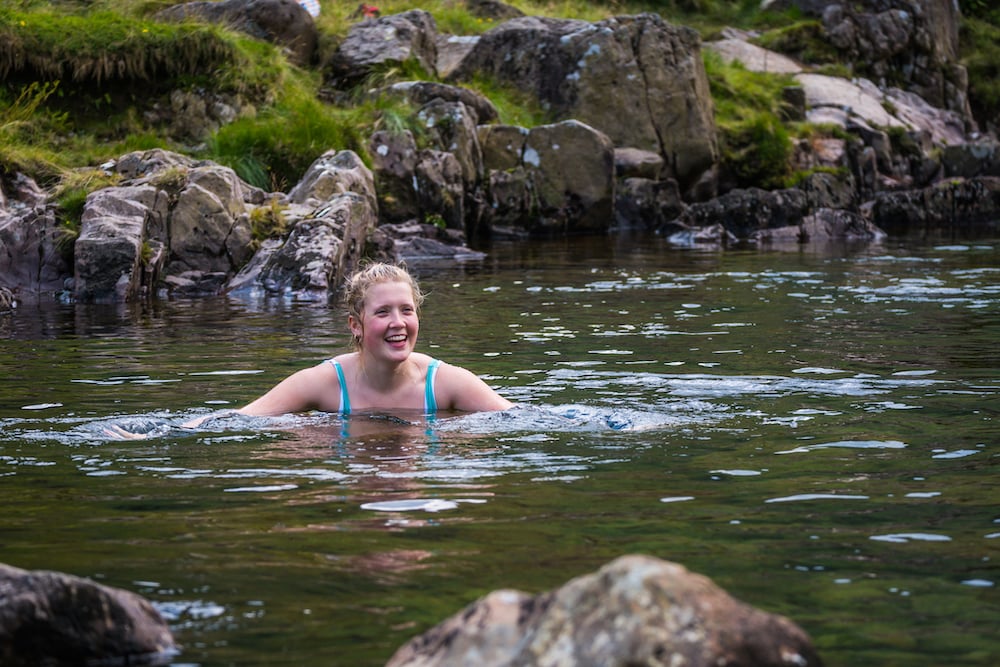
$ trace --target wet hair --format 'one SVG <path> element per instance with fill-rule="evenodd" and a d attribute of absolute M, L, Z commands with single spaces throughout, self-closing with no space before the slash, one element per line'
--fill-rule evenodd
<path fill-rule="evenodd" d="M 371 287 L 378 284 L 390 282 L 399 282 L 407 284 L 411 288 L 413 299 L 418 315 L 424 296 L 415 280 L 403 266 L 379 262 L 365 265 L 347 279 L 343 292 L 343 303 L 348 315 L 354 317 L 356 321 L 363 323 L 363 315 L 366 298 Z M 353 348 L 360 349 L 360 341 L 355 337 L 353 341 Z"/>

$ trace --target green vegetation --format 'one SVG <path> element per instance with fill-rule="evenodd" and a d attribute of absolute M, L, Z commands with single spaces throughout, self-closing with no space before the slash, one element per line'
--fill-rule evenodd
<path fill-rule="evenodd" d="M 982 124 L 991 120 L 995 123 L 1000 123 L 1000 8 L 981 11 L 984 18 L 970 18 L 965 21 L 961 29 L 962 60 L 968 72 L 970 103 L 978 121 Z"/>
<path fill-rule="evenodd" d="M 783 187 L 791 173 L 790 164 L 792 142 L 781 116 L 782 89 L 795 84 L 791 76 L 767 74 L 749 71 L 739 63 L 725 63 L 717 53 L 705 50 L 703 58 L 716 108 L 716 120 L 720 135 L 723 168 L 735 178 L 738 186 L 745 187 L 752 185 L 766 188 Z"/>
<path fill-rule="evenodd" d="M 74 170 L 66 170 L 53 190 L 57 205 L 57 214 L 59 222 L 59 236 L 57 241 L 60 251 L 68 261 L 72 259 L 73 246 L 79 234 L 84 206 L 88 195 L 97 190 L 115 185 L 121 180 L 117 174 L 110 175 L 100 169 L 92 168 L 82 168 Z"/>
<path fill-rule="evenodd" d="M 282 207 L 276 198 L 272 198 L 266 205 L 254 208 L 250 215 L 250 220 L 252 240 L 255 250 L 265 239 L 282 237 L 288 232 L 287 221 Z"/>
<path fill-rule="evenodd" d="M 156 12 L 175 3 L 171 0 L 8 0 L 0 10 L 0 172 L 25 172 L 51 188 L 75 169 L 99 164 L 131 151 L 158 147 L 216 161 L 234 168 L 244 180 L 268 190 L 287 189 L 321 153 L 331 149 L 352 149 L 366 160 L 366 139 L 374 129 L 420 132 L 406 103 L 391 97 L 373 97 L 369 91 L 406 78 L 430 78 L 413 63 L 382 69 L 352 91 L 324 91 L 320 71 L 293 67 L 277 47 L 218 26 L 192 22 L 166 23 L 153 19 Z M 614 15 L 656 12 L 670 22 L 694 27 L 706 40 L 718 35 L 725 25 L 760 30 L 758 44 L 790 54 L 833 74 L 851 73 L 822 38 L 820 24 L 795 12 L 761 12 L 758 0 L 512 0 L 524 14 L 598 20 Z M 782 121 L 782 89 L 791 83 L 787 77 L 754 73 L 703 52 L 713 95 L 726 169 L 742 182 L 774 187 L 792 177 L 788 164 L 794 135 L 810 130 Z M 984 0 L 960 0 L 966 17 L 962 32 L 964 62 L 969 70 L 972 105 L 985 117 L 995 118 L 1000 107 L 1000 11 Z M 209 90 L 230 102 L 239 117 L 216 130 L 201 145 L 186 145 L 164 126 L 171 114 L 154 112 L 169 107 L 171 92 Z M 388 0 L 377 4 L 383 16 L 417 8 L 431 12 L 441 32 L 475 35 L 491 28 L 496 22 L 475 16 L 455 0 Z M 482 78 L 467 84 L 490 98 L 499 110 L 501 122 L 529 127 L 553 121 L 542 107 L 526 92 Z M 320 36 L 318 62 L 325 62 L 355 21 L 357 4 L 326 1 L 316 23 Z"/>
<path fill-rule="evenodd" d="M 302 94 L 302 90 L 292 90 L 255 117 L 245 117 L 221 128 L 208 143 L 205 155 L 218 162 L 232 167 L 244 181 L 267 190 L 287 190 L 299 179 L 313 161 L 329 149 L 348 149 L 364 154 L 364 133 L 374 120 L 376 113 L 371 105 L 363 105 L 350 109 L 327 108 L 315 98 Z"/>
<path fill-rule="evenodd" d="M 754 41 L 757 45 L 792 57 L 807 65 L 823 65 L 837 62 L 837 51 L 822 36 L 822 26 L 819 20 L 801 20 L 785 26 L 778 27 L 763 34 Z"/>
<path fill-rule="evenodd" d="M 172 79 L 191 76 L 220 67 L 238 55 L 233 43 L 218 29 L 207 25 L 161 23 L 107 11 L 94 11 L 87 14 L 73 14 L 42 8 L 29 11 L 0 10 L 0 73 L 5 79 L 30 74 L 49 80 L 68 80 L 81 87 L 97 85 L 107 82 L 132 82 L 150 84 L 161 78 Z"/>

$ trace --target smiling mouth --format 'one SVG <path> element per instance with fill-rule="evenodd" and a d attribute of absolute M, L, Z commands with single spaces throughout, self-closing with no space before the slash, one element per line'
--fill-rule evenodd
<path fill-rule="evenodd" d="M 407 340 L 407 336 L 404 334 L 399 334 L 386 337 L 385 340 L 390 343 L 395 343 L 404 342 Z"/>

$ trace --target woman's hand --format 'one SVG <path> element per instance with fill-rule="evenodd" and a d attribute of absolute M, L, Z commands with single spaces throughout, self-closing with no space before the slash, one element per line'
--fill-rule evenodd
<path fill-rule="evenodd" d="M 119 440 L 137 440 L 149 438 L 149 433 L 142 433 L 129 431 L 116 424 L 110 425 L 112 426 L 104 427 L 103 431 L 104 435 L 112 439 Z"/>

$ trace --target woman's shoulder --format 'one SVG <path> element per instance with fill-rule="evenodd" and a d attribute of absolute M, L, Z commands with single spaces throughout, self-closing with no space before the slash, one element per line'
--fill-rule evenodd
<path fill-rule="evenodd" d="M 442 360 L 429 359 L 437 362 L 437 369 L 435 373 L 436 385 L 442 388 L 446 387 L 450 387 L 460 392 L 472 384 L 477 384 L 482 381 L 471 371 L 461 366 L 448 363 Z"/>
<path fill-rule="evenodd" d="M 435 391 L 437 395 L 439 408 L 473 412 L 480 411 L 503 410 L 513 405 L 494 391 L 484 380 L 468 369 L 441 361 L 435 378 Z"/>
<path fill-rule="evenodd" d="M 342 368 L 353 367 L 357 362 L 358 356 L 359 356 L 357 352 L 347 352 L 324 360 L 315 366 L 318 367 L 333 369 L 338 365 Z"/>

